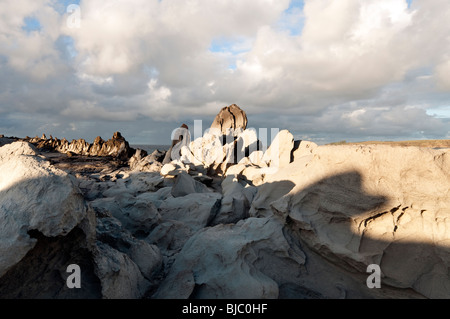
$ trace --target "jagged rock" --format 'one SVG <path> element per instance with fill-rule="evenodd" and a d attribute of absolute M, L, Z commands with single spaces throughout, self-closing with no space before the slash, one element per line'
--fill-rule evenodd
<path fill-rule="evenodd" d="M 261 152 L 262 146 L 261 142 L 257 139 L 255 131 L 248 129 L 244 131 L 239 129 L 235 131 L 236 136 L 229 135 L 230 138 L 222 139 L 222 132 L 212 130 L 204 134 L 203 137 L 198 138 L 190 143 L 189 148 L 183 148 L 180 161 L 184 163 L 189 163 L 197 167 L 203 166 L 210 175 L 224 174 L 229 168 L 240 162 L 245 160 L 250 156 L 253 163 L 257 163 L 263 166 L 267 166 L 262 160 Z"/>
<path fill-rule="evenodd" d="M 94 156 L 100 156 L 102 148 L 102 147 L 105 142 L 100 136 L 99 136 L 95 138 L 95 139 L 89 150 L 89 155 Z"/>
<path fill-rule="evenodd" d="M 83 139 L 78 139 L 80 140 L 74 140 L 70 143 L 67 151 L 76 154 L 83 155 L 87 155 L 89 154 L 90 144 Z"/>
<path fill-rule="evenodd" d="M 144 151 L 140 149 L 137 149 L 134 155 L 130 158 L 128 162 L 129 166 L 132 171 L 143 172 L 160 172 L 162 168 L 161 157 L 163 153 L 156 150 L 151 154 L 149 155 Z"/>
<path fill-rule="evenodd" d="M 227 135 L 236 130 L 239 129 L 245 130 L 247 126 L 247 117 L 245 112 L 239 108 L 236 104 L 232 104 L 232 105 L 222 108 L 218 115 L 215 118 L 211 126 L 211 129 L 215 129 L 220 131 L 223 135 Z"/>
<path fill-rule="evenodd" d="M 56 138 L 47 139 L 44 134 L 41 139 L 37 137 L 27 140 L 37 146 L 37 148 L 49 151 L 56 151 L 62 153 L 72 152 L 74 154 L 88 156 L 110 156 L 123 161 L 128 161 L 134 154 L 136 150 L 130 147 L 128 142 L 123 137 L 120 132 L 115 132 L 112 138 L 105 142 L 101 137 L 97 137 L 91 145 L 83 139 L 73 140 L 70 143 L 64 138 L 60 140 Z"/>
<path fill-rule="evenodd" d="M 122 136 L 120 132 L 115 132 L 112 138 L 105 142 L 102 147 L 98 156 L 110 156 L 118 158 L 125 161 L 129 159 L 133 155 L 135 150 L 130 147 L 128 142 Z"/>

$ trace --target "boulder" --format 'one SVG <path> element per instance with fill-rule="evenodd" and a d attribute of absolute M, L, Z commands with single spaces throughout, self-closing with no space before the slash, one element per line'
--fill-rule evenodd
<path fill-rule="evenodd" d="M 65 236 L 81 222 L 87 215 L 87 207 L 80 191 L 75 185 L 71 176 L 66 173 L 51 166 L 50 163 L 36 156 L 35 149 L 25 142 L 15 142 L 0 148 L 0 277 L 11 267 L 20 261 L 36 244 L 36 239 L 30 237 L 30 231 L 38 232 L 47 237 Z"/>
<path fill-rule="evenodd" d="M 173 185 L 171 193 L 173 197 L 180 197 L 185 196 L 192 193 L 201 193 L 210 192 L 210 190 L 203 184 L 197 181 L 188 174 L 186 173 L 182 173 L 177 175 L 175 179 L 174 185 Z"/>
<path fill-rule="evenodd" d="M 219 211 L 222 195 L 215 193 L 192 193 L 185 196 L 174 198 L 176 197 L 170 197 L 161 203 L 158 209 L 161 216 L 162 221 L 173 220 L 180 221 L 186 224 L 194 231 L 196 231 L 207 226 Z"/>
<path fill-rule="evenodd" d="M 145 241 L 158 247 L 165 257 L 166 255 L 170 261 L 174 260 L 173 256 L 178 253 L 183 247 L 187 240 L 195 233 L 190 226 L 183 222 L 174 220 L 168 220 L 157 225 L 145 240 Z"/>
<path fill-rule="evenodd" d="M 138 299 L 143 298 L 151 283 L 145 279 L 137 265 L 133 262 L 129 256 L 113 248 L 106 244 L 98 243 L 95 249 L 95 257 L 96 273 L 102 283 L 102 297 L 105 299 Z"/>
<path fill-rule="evenodd" d="M 284 167 L 288 165 L 291 161 L 291 153 L 294 147 L 294 139 L 292 134 L 287 130 L 282 130 L 277 134 L 264 154 L 262 160 L 270 167 L 274 168 L 276 173 L 276 169 Z"/>
<path fill-rule="evenodd" d="M 301 267 L 305 262 L 305 256 L 301 250 L 291 248 L 283 233 L 283 223 L 276 219 L 250 218 L 235 224 L 219 225 L 201 230 L 191 237 L 178 255 L 168 275 L 160 286 L 154 297 L 165 299 L 194 298 L 221 299 L 257 299 L 278 298 L 280 291 L 280 286 L 291 277 L 296 278 L 301 272 Z"/>
<path fill-rule="evenodd" d="M 122 193 L 122 194 L 104 198 L 100 198 L 90 202 L 91 207 L 100 215 L 112 216 L 120 221 L 121 225 L 134 236 L 142 237 L 146 237 L 161 220 L 161 217 L 157 209 L 151 201 L 136 197 L 129 193 Z"/>
<path fill-rule="evenodd" d="M 218 114 L 215 118 L 211 126 L 211 129 L 215 129 L 222 133 L 222 135 L 228 135 L 231 133 L 233 136 L 233 132 L 239 129 L 245 130 L 247 126 L 247 118 L 246 114 L 240 107 L 233 103 L 232 105 L 222 108 Z"/>
<path fill-rule="evenodd" d="M 223 196 L 220 210 L 210 225 L 213 225 L 231 223 L 236 223 L 241 220 L 249 217 L 249 210 L 254 196 L 256 192 L 256 188 L 247 184 L 245 181 L 241 181 L 237 178 L 233 176 L 227 176 L 222 183 L 222 192 Z"/>
<path fill-rule="evenodd" d="M 142 275 L 146 280 L 153 281 L 160 270 L 162 266 L 162 255 L 157 247 L 146 242 L 135 238 L 126 228 L 122 227 L 120 221 L 110 216 L 103 216 L 98 219 L 97 230 L 97 240 L 126 255 L 137 265 Z"/>

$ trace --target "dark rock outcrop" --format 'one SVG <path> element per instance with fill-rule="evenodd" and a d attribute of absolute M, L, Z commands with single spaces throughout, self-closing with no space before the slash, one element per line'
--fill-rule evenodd
<path fill-rule="evenodd" d="M 130 147 L 129 144 L 121 134 L 120 132 L 115 132 L 112 138 L 106 141 L 104 141 L 99 135 L 91 145 L 83 139 L 73 140 L 69 143 L 67 139 L 64 138 L 60 140 L 51 136 L 47 139 L 44 133 L 41 138 L 37 137 L 24 140 L 35 145 L 39 150 L 58 152 L 67 154 L 69 152 L 72 154 L 87 156 L 110 156 L 123 161 L 127 161 L 135 154 L 136 150 Z"/>

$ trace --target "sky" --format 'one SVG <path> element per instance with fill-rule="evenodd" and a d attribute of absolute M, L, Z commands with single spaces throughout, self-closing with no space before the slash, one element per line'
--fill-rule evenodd
<path fill-rule="evenodd" d="M 222 107 L 237 103 L 247 114 L 249 127 L 288 129 L 296 139 L 313 141 L 319 144 L 340 141 L 435 139 L 450 139 L 450 2 L 446 0 L 110 0 L 33 0 L 0 0 L 0 134 L 20 137 L 42 135 L 71 139 L 83 138 L 91 143 L 98 136 L 108 139 L 118 130 L 132 144 L 170 144 L 171 132 L 185 122 L 191 129 L 195 120 L 202 120 L 204 132 Z"/>

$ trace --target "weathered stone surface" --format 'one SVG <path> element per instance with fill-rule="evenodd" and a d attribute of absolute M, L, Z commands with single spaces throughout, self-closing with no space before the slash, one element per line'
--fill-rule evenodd
<path fill-rule="evenodd" d="M 143 297 L 150 285 L 150 284 L 143 276 L 138 266 L 133 262 L 129 256 L 103 243 L 96 244 L 95 260 L 96 268 L 96 273 L 102 283 L 102 296 L 106 299 L 138 299 Z"/>
<path fill-rule="evenodd" d="M 153 281 L 155 274 L 161 270 L 162 264 L 162 257 L 158 248 L 132 236 L 128 229 L 123 227 L 119 220 L 112 217 L 104 216 L 98 219 L 97 232 L 97 239 L 103 243 L 120 252 L 125 254 L 138 266 L 141 273 L 148 281 Z"/>
<path fill-rule="evenodd" d="M 51 166 L 49 162 L 35 156 L 35 150 L 26 142 L 16 142 L 0 147 L 0 277 L 4 274 L 7 270 L 22 259 L 36 244 L 36 239 L 31 238 L 28 231 L 37 231 L 48 237 L 65 236 L 87 216 L 87 208 L 80 190 L 75 186 L 72 178 L 66 173 Z"/>
<path fill-rule="evenodd" d="M 170 272 L 155 295 L 156 298 L 240 298 L 245 299 L 276 298 L 280 295 L 279 284 L 291 276 L 296 277 L 299 273 L 300 267 L 305 261 L 305 257 L 301 250 L 292 250 L 283 234 L 282 223 L 275 219 L 250 218 L 237 224 L 220 225 L 202 230 L 189 239 L 178 256 L 172 267 Z"/>
<path fill-rule="evenodd" d="M 308 141 L 295 141 L 291 159 L 291 161 L 293 161 L 300 158 L 300 157 L 307 156 L 311 155 L 314 149 L 318 147 L 316 143 Z"/>
<path fill-rule="evenodd" d="M 410 147 L 395 147 L 379 145 L 365 146 L 321 146 L 315 149 L 310 156 L 304 156 L 279 172 L 273 179 L 291 181 L 295 186 L 291 191 L 279 199 L 269 203 L 276 213 L 290 219 L 297 230 L 297 235 L 313 250 L 329 261 L 336 267 L 352 272 L 364 273 L 368 264 L 377 264 L 381 266 L 383 284 L 390 287 L 410 289 L 429 298 L 448 298 L 450 294 L 450 280 L 447 273 L 450 268 L 449 232 L 450 200 L 450 151 Z M 279 188 L 276 182 L 261 189 L 252 206 L 259 216 L 266 208 L 261 210 L 256 206 L 260 202 L 271 202 L 270 194 Z M 358 293 L 367 288 L 363 284 Z"/>
<path fill-rule="evenodd" d="M 157 209 L 152 202 L 141 200 L 129 193 L 123 193 L 123 194 L 111 197 L 102 198 L 94 200 L 90 204 L 96 212 L 103 214 L 109 214 L 117 219 L 122 223 L 124 228 L 128 230 L 133 235 L 145 237 L 160 221 L 161 217 Z"/>
<path fill-rule="evenodd" d="M 210 225 L 233 223 L 235 223 L 250 216 L 249 213 L 250 205 L 257 190 L 255 187 L 249 185 L 243 181 L 239 181 L 239 179 L 234 176 L 227 176 L 222 183 L 222 192 L 223 196 L 220 210 Z"/>
<path fill-rule="evenodd" d="M 211 126 L 211 129 L 215 129 L 220 131 L 224 135 L 228 135 L 232 131 L 239 129 L 245 130 L 247 126 L 247 118 L 246 113 L 235 104 L 222 108 L 218 115 L 215 118 Z"/>
<path fill-rule="evenodd" d="M 207 226 L 220 209 L 221 194 L 213 193 L 192 193 L 185 196 L 176 198 L 170 197 L 160 204 L 159 211 L 163 220 L 174 220 L 183 222 L 195 231 Z"/>
<path fill-rule="evenodd" d="M 201 193 L 210 192 L 210 190 L 203 184 L 197 181 L 188 174 L 186 173 L 180 173 L 175 179 L 174 185 L 173 185 L 171 193 L 173 197 L 180 197 L 185 196 L 192 193 Z"/>
<path fill-rule="evenodd" d="M 128 162 L 129 166 L 132 171 L 141 172 L 157 172 L 161 171 L 163 165 L 162 160 L 165 153 L 155 150 L 151 155 L 146 155 L 146 152 L 140 149 L 137 149 L 134 155 L 130 158 Z"/>
<path fill-rule="evenodd" d="M 262 160 L 266 162 L 268 166 L 276 168 L 281 168 L 287 166 L 291 161 L 291 153 L 293 149 L 294 145 L 294 139 L 292 134 L 287 130 L 282 130 L 275 136 L 267 150 L 264 154 Z"/>

